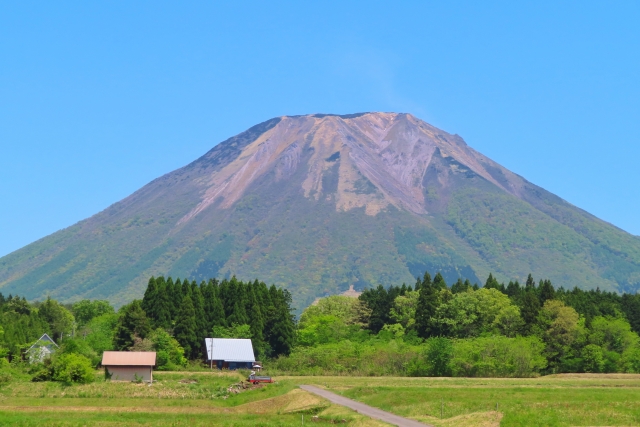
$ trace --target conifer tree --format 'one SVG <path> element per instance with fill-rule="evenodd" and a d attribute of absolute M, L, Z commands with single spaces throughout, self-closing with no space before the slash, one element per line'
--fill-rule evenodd
<path fill-rule="evenodd" d="M 192 281 L 191 286 L 191 294 L 194 307 L 197 334 L 198 342 L 202 348 L 204 344 L 204 339 L 209 331 L 207 328 L 206 320 L 204 310 L 204 300 L 200 288 L 195 281 Z"/>
<path fill-rule="evenodd" d="M 433 282 L 433 286 L 437 289 L 447 289 L 447 287 L 448 287 L 444 278 L 439 271 L 434 278 Z"/>
<path fill-rule="evenodd" d="M 280 355 L 288 355 L 291 351 L 295 343 L 295 324 L 294 317 L 291 312 L 291 295 L 287 290 L 277 289 L 272 285 L 269 290 L 270 296 L 274 304 L 272 317 L 268 325 L 268 342 L 272 351 L 272 356 L 276 357 Z"/>
<path fill-rule="evenodd" d="M 150 319 L 155 322 L 156 318 L 155 313 L 155 309 L 157 301 L 157 288 L 156 279 L 152 276 L 150 278 L 141 303 L 142 308 Z"/>
<path fill-rule="evenodd" d="M 218 288 L 217 284 L 214 280 L 210 280 L 204 290 L 204 307 L 206 323 L 206 331 L 210 332 L 214 326 L 226 326 L 225 310 L 221 300 L 218 296 L 217 288 Z"/>
<path fill-rule="evenodd" d="M 439 292 L 432 284 L 429 275 L 428 280 L 423 281 L 420 291 L 416 308 L 415 319 L 417 332 L 420 337 L 425 338 L 438 335 L 438 331 L 434 324 L 433 320 L 438 306 L 439 306 Z M 426 273 L 424 277 L 428 277 Z"/>
<path fill-rule="evenodd" d="M 555 299 L 555 290 L 550 280 L 541 281 L 538 290 L 540 306 L 543 306 L 546 301 L 549 300 Z"/>
<path fill-rule="evenodd" d="M 457 282 L 451 287 L 451 292 L 455 294 L 456 293 L 466 292 L 467 290 L 471 288 L 472 287 L 468 284 L 468 280 L 467 282 L 463 282 L 461 278 L 458 278 Z"/>
<path fill-rule="evenodd" d="M 179 312 L 178 313 L 174 330 L 176 340 L 180 343 L 189 359 L 196 359 L 200 356 L 199 351 L 200 348 L 196 331 L 195 310 L 190 295 L 186 295 L 182 300 Z"/>
<path fill-rule="evenodd" d="M 524 292 L 521 298 L 520 306 L 521 316 L 524 321 L 525 325 L 525 332 L 530 333 L 537 320 L 538 315 L 540 310 L 540 305 L 539 300 L 534 290 L 528 290 Z"/>
<path fill-rule="evenodd" d="M 114 346 L 116 350 L 126 350 L 133 345 L 135 337 L 145 338 L 151 330 L 150 324 L 145 312 L 142 308 L 140 300 L 134 300 L 128 305 L 121 308 L 119 317 L 114 336 Z"/>
<path fill-rule="evenodd" d="M 535 289 L 535 282 L 531 274 L 529 274 L 526 281 L 525 285 L 525 289 L 527 290 L 531 290 Z"/>
<path fill-rule="evenodd" d="M 511 299 L 516 298 L 519 296 L 521 292 L 521 288 L 519 283 L 517 280 L 514 282 L 510 281 L 506 289 L 506 293 Z"/>
<path fill-rule="evenodd" d="M 172 305 L 168 291 L 168 287 L 164 280 L 160 280 L 156 279 L 157 286 L 156 293 L 157 291 L 156 305 L 154 309 L 155 319 L 155 327 L 157 328 L 170 329 L 172 325 L 171 312 L 171 305 Z"/>

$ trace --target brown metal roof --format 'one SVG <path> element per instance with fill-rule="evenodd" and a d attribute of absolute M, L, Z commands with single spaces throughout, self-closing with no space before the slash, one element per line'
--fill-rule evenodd
<path fill-rule="evenodd" d="M 156 363 L 156 352 L 130 352 L 108 351 L 104 351 L 101 364 L 104 366 L 154 366 Z"/>

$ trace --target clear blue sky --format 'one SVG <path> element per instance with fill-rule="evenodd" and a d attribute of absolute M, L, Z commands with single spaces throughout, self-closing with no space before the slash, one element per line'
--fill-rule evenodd
<path fill-rule="evenodd" d="M 0 256 L 100 211 L 157 177 L 188 163 L 222 140 L 271 117 L 290 114 L 384 111 L 409 112 L 449 132 L 461 135 L 470 145 L 515 172 L 584 209 L 638 236 L 640 232 L 640 2 L 591 2 L 452 2 L 323 1 L 319 2 L 166 2 L 157 1 L 51 2 L 1 2 L 0 11 Z"/>

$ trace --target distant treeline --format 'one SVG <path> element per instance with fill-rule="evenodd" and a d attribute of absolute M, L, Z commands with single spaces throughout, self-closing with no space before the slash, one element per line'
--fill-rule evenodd
<path fill-rule="evenodd" d="M 598 289 L 592 290 L 555 288 L 550 280 L 541 280 L 536 284 L 531 273 L 523 286 L 517 281 L 510 281 L 507 285 L 499 283 L 491 273 L 482 288 L 487 289 L 494 289 L 507 296 L 512 304 L 519 309 L 522 322 L 514 333 L 526 335 L 530 333 L 538 321 L 538 317 L 541 309 L 548 300 L 556 300 L 573 309 L 585 319 L 587 327 L 595 317 L 620 317 L 628 321 L 633 331 L 640 334 L 640 294 L 605 292 Z M 438 272 L 434 278 L 427 272 L 422 278 L 418 277 L 414 287 L 404 285 L 385 288 L 381 285 L 375 288 L 365 290 L 359 298 L 372 310 L 367 329 L 377 334 L 384 326 L 397 323 L 392 317 L 392 309 L 398 296 L 403 296 L 418 290 L 415 311 L 415 327 L 412 328 L 419 337 L 426 338 L 433 336 L 453 336 L 452 323 L 438 318 L 443 310 L 439 308 L 457 294 L 482 289 L 476 284 L 472 285 L 469 281 L 460 279 L 449 288 L 442 275 Z"/>
<path fill-rule="evenodd" d="M 514 282 L 502 285 L 491 274 L 482 288 L 461 279 L 449 287 L 439 272 L 433 278 L 426 272 L 413 286 L 381 286 L 365 290 L 358 299 L 336 296 L 321 299 L 318 304 L 307 308 L 300 317 L 297 346 L 287 358 L 280 358 L 271 365 L 282 373 L 299 373 L 333 375 L 349 374 L 354 375 L 515 376 L 519 377 L 562 372 L 640 372 L 640 296 L 590 290 L 555 288 L 549 280 L 535 282 L 530 274 L 524 285 Z"/>

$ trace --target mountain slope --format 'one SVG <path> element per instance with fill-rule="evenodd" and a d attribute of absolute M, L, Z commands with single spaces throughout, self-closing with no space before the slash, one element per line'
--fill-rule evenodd
<path fill-rule="evenodd" d="M 197 279 L 235 274 L 248 280 L 255 277 L 291 288 L 297 305 L 302 307 L 318 295 L 343 291 L 353 284 L 358 289 L 369 285 L 410 283 L 424 271 L 442 270 L 449 282 L 463 276 L 479 282 L 491 271 L 501 279 L 524 278 L 530 271 L 537 277 L 550 278 L 556 285 L 634 291 L 640 287 L 640 239 L 598 219 L 512 173 L 466 145 L 460 137 L 443 132 L 410 115 L 390 113 L 366 113 L 343 116 L 314 115 L 273 118 L 223 142 L 192 163 L 159 178 L 104 211 L 0 259 L 0 291 L 42 299 L 46 294 L 60 299 L 107 298 L 118 304 L 140 296 L 149 276 L 162 274 Z"/>

